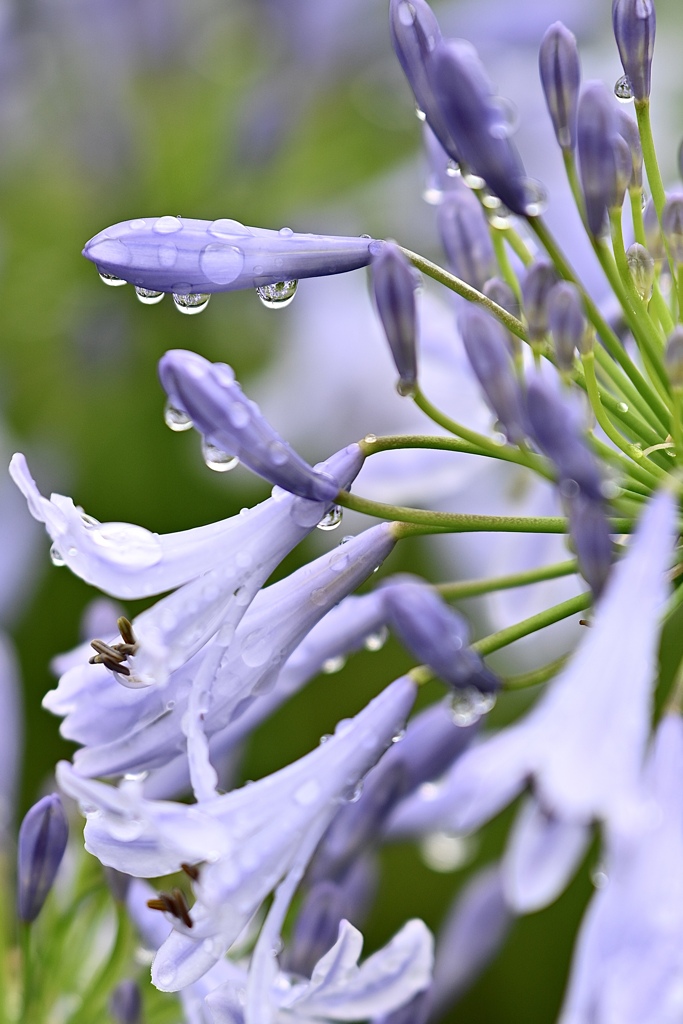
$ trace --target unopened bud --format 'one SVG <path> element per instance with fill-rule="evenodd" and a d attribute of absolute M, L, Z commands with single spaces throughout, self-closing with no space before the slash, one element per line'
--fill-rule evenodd
<path fill-rule="evenodd" d="M 643 157 L 640 136 L 637 124 L 624 109 L 620 109 L 617 114 L 617 126 L 619 134 L 628 144 L 631 154 L 632 175 L 629 188 L 642 188 L 642 179 Z"/>
<path fill-rule="evenodd" d="M 398 392 L 406 396 L 414 391 L 417 379 L 416 337 L 417 333 L 415 292 L 418 281 L 416 271 L 396 243 L 387 242 L 371 260 L 371 278 L 377 310 L 384 329 L 399 376 Z"/>
<path fill-rule="evenodd" d="M 578 49 L 574 35 L 560 22 L 555 22 L 546 32 L 541 43 L 539 54 L 539 69 L 547 106 L 558 142 L 563 150 L 574 150 L 576 143 L 576 129 L 578 98 L 580 82 L 580 65 Z"/>
<path fill-rule="evenodd" d="M 675 195 L 667 199 L 662 212 L 661 225 L 664 236 L 669 246 L 674 261 L 678 264 L 683 263 L 683 195 Z"/>
<path fill-rule="evenodd" d="M 646 248 L 639 243 L 633 243 L 628 249 L 626 253 L 627 264 L 636 290 L 642 299 L 648 301 L 652 294 L 655 272 L 654 260 Z"/>
<path fill-rule="evenodd" d="M 54 793 L 41 799 L 26 814 L 19 831 L 17 888 L 18 916 L 20 920 L 30 923 L 37 917 L 52 886 L 64 854 L 68 837 L 68 824 L 65 812 L 59 795 Z"/>
<path fill-rule="evenodd" d="M 552 265 L 546 262 L 540 261 L 530 266 L 522 283 L 523 308 L 528 327 L 528 333 L 530 341 L 541 341 L 547 333 L 549 328 L 548 315 L 548 301 L 551 290 L 557 284 L 557 275 Z"/>
<path fill-rule="evenodd" d="M 557 364 L 560 370 L 568 371 L 572 369 L 576 349 L 581 345 L 586 331 L 587 322 L 579 292 L 575 285 L 564 281 L 553 286 L 548 299 L 548 318 L 554 344 Z"/>
<path fill-rule="evenodd" d="M 133 979 L 123 979 L 113 992 L 109 1002 L 109 1011 L 116 1024 L 141 1024 L 142 1016 L 142 1003 L 140 990 L 138 985 Z"/>
<path fill-rule="evenodd" d="M 654 3 L 650 0 L 613 0 L 612 11 L 613 29 L 624 71 L 629 80 L 634 98 L 639 102 L 649 98 L 651 85 L 651 67 L 655 40 L 656 18 Z"/>
<path fill-rule="evenodd" d="M 445 196 L 437 211 L 437 222 L 441 239 L 453 272 L 464 281 L 478 289 L 495 273 L 495 257 L 488 224 L 480 203 L 470 189 L 462 185 Z"/>

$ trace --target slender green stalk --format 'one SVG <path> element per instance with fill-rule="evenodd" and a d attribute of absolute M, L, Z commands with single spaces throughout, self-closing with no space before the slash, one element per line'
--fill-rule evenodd
<path fill-rule="evenodd" d="M 70 1019 L 70 1024 L 91 1024 L 101 1015 L 109 995 L 120 977 L 130 950 L 133 929 L 124 905 L 116 903 L 116 936 L 111 952 L 92 979 L 83 997 L 80 1009 Z"/>
<path fill-rule="evenodd" d="M 509 225 L 504 228 L 494 228 L 497 232 L 503 236 L 506 242 L 525 267 L 529 266 L 533 261 L 533 256 L 526 244 L 514 227 Z"/>
<path fill-rule="evenodd" d="M 519 281 L 512 267 L 506 250 L 503 236 L 500 230 L 490 225 L 490 233 L 497 262 L 502 274 L 503 278 L 511 288 L 518 301 L 521 305 L 522 296 Z"/>
<path fill-rule="evenodd" d="M 503 690 L 518 690 L 533 687 L 546 682 L 556 676 L 569 659 L 569 655 L 564 655 L 551 662 L 535 670 L 523 674 L 502 678 L 502 684 Z"/>
<path fill-rule="evenodd" d="M 627 402 L 621 400 L 608 389 L 614 384 L 610 379 L 605 380 L 605 374 L 601 372 L 598 383 L 602 385 L 600 391 L 602 403 L 609 413 L 612 419 L 616 419 L 623 425 L 624 429 L 632 435 L 632 439 L 636 440 L 646 446 L 660 443 L 662 437 L 661 430 L 656 431 L 640 417 L 639 413 L 631 408 Z M 574 374 L 574 379 L 578 385 L 587 391 L 587 387 L 581 365 L 576 363 Z M 602 368 L 596 357 L 596 376 Z M 594 349 L 593 354 L 595 358 L 598 352 L 603 351 Z"/>
<path fill-rule="evenodd" d="M 666 195 L 658 163 L 651 126 L 649 98 L 635 101 L 635 110 L 640 136 L 643 155 L 643 160 L 658 220 L 661 226 L 663 208 L 666 202 Z M 674 263 L 666 236 L 662 235 L 671 273 L 673 286 L 676 287 L 676 279 Z M 679 308 L 681 303 L 679 294 L 678 299 Z"/>
<path fill-rule="evenodd" d="M 644 247 L 647 248 L 646 237 L 644 225 L 642 201 L 643 201 L 643 195 L 642 188 L 630 188 L 629 193 L 630 205 L 631 209 L 635 240 Z"/>
<path fill-rule="evenodd" d="M 486 579 L 454 582 L 439 584 L 436 588 L 445 599 L 452 600 L 460 600 L 499 591 L 505 589 L 510 589 L 569 575 L 577 571 L 577 561 L 573 559 L 540 568 L 518 573 Z"/>
<path fill-rule="evenodd" d="M 473 649 L 483 656 L 487 655 L 547 626 L 589 608 L 592 604 L 592 595 L 589 591 L 560 603 L 504 629 L 489 635 L 472 644 Z"/>

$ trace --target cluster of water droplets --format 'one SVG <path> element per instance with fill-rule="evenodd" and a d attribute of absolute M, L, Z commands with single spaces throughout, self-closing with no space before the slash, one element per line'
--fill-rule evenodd
<path fill-rule="evenodd" d="M 194 315 L 200 313 L 206 309 L 211 298 L 210 294 L 202 293 L 191 293 L 181 294 L 173 293 L 173 301 L 176 309 L 180 312 L 186 315 Z"/>
<path fill-rule="evenodd" d="M 475 687 L 468 687 L 456 691 L 451 698 L 450 703 L 451 713 L 454 724 L 459 727 L 466 727 L 472 725 L 493 708 L 496 702 L 495 693 L 483 693 Z"/>

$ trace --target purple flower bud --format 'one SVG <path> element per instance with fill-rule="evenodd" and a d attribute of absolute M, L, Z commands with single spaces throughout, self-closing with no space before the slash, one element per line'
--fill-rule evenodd
<path fill-rule="evenodd" d="M 683 263 L 683 196 L 679 194 L 668 197 L 662 211 L 661 228 L 664 236 L 669 246 L 674 261 L 678 264 Z"/>
<path fill-rule="evenodd" d="M 211 221 L 165 216 L 122 222 L 105 229 L 88 241 L 82 254 L 96 264 L 100 273 L 151 292 L 170 292 L 181 295 L 202 294 L 260 287 L 288 280 L 342 273 L 368 265 L 373 249 L 373 240 L 363 237 L 343 237 L 296 233 L 286 228 L 278 230 L 248 227 L 228 218 Z"/>
<path fill-rule="evenodd" d="M 565 150 L 573 151 L 576 145 L 576 130 L 578 99 L 581 73 L 579 55 L 575 37 L 559 20 L 549 27 L 542 40 L 539 53 L 539 71 L 548 109 L 559 145 Z"/>
<path fill-rule="evenodd" d="M 611 98 L 602 83 L 592 82 L 587 85 L 581 97 L 578 114 L 578 148 L 580 163 L 580 171 L 589 229 L 594 236 L 599 236 L 603 230 L 607 210 L 613 206 L 617 189 L 617 159 L 614 146 L 614 139 L 617 134 L 616 110 Z"/>
<path fill-rule="evenodd" d="M 521 319 L 521 311 L 519 301 L 509 285 L 503 280 L 493 276 L 484 285 L 482 289 L 483 294 L 518 319 Z M 521 340 L 505 328 L 505 333 L 510 353 L 514 357 L 521 356 Z"/>
<path fill-rule="evenodd" d="M 433 51 L 442 38 L 439 26 L 433 12 L 425 0 L 390 0 L 390 29 L 394 50 L 414 95 L 417 105 L 446 153 L 456 162 L 460 160 L 455 142 L 446 124 L 434 95 L 431 79 Z"/>
<path fill-rule="evenodd" d="M 437 44 L 432 56 L 433 66 L 432 80 L 439 108 L 446 124 L 455 141 L 462 160 L 469 170 L 481 178 L 512 212 L 522 215 L 531 214 L 528 180 L 520 157 L 510 138 L 510 128 L 504 107 L 495 95 L 484 67 L 472 45 L 462 39 Z"/>
<path fill-rule="evenodd" d="M 159 376 L 173 406 L 187 415 L 209 444 L 240 459 L 252 471 L 290 492 L 315 501 L 333 500 L 338 491 L 337 483 L 329 476 L 313 469 L 275 432 L 262 415 L 256 404 L 245 396 L 235 379 L 232 369 L 225 364 L 213 364 L 197 354 L 183 350 L 170 350 L 159 362 Z"/>
<path fill-rule="evenodd" d="M 371 276 L 376 305 L 399 375 L 398 391 L 403 395 L 409 395 L 414 391 L 417 379 L 416 337 L 417 333 L 415 292 L 418 281 L 416 272 L 397 244 L 387 241 L 371 259 Z"/>
<path fill-rule="evenodd" d="M 17 911 L 19 919 L 27 923 L 34 921 L 38 915 L 52 886 L 65 851 L 68 837 L 68 822 L 59 794 L 51 794 L 41 799 L 26 814 L 19 831 L 17 871 Z"/>
<path fill-rule="evenodd" d="M 551 264 L 543 261 L 537 261 L 529 267 L 522 282 L 523 311 L 528 325 L 528 333 L 530 341 L 541 341 L 547 333 L 549 328 L 548 317 L 548 300 L 550 292 L 557 282 L 557 273 Z"/>
<path fill-rule="evenodd" d="M 600 596 L 608 579 L 612 563 L 613 547 L 608 524 L 602 504 L 578 493 L 568 497 L 566 503 L 569 522 L 570 533 L 581 573 L 593 592 L 596 598 Z"/>
<path fill-rule="evenodd" d="M 578 492 L 597 503 L 603 501 L 603 487 L 597 463 L 582 436 L 573 411 L 555 390 L 550 388 L 539 378 L 532 378 L 528 383 L 526 395 L 526 409 L 531 435 L 538 447 L 554 464 L 558 475 L 561 492 L 567 498 Z"/>
<path fill-rule="evenodd" d="M 496 262 L 487 221 L 480 203 L 469 189 L 461 185 L 446 195 L 437 210 L 437 220 L 441 241 L 454 274 L 480 291 L 487 280 L 495 274 Z"/>
<path fill-rule="evenodd" d="M 629 187 L 634 188 L 642 188 L 643 154 L 638 125 L 621 107 L 617 113 L 617 126 L 619 134 L 628 144 L 631 154 L 632 172 Z"/>
<path fill-rule="evenodd" d="M 673 388 L 678 389 L 683 389 L 683 325 L 678 324 L 668 338 L 664 356 L 666 368 Z"/>
<path fill-rule="evenodd" d="M 123 979 L 113 992 L 109 1002 L 109 1011 L 111 1015 L 118 1024 L 140 1024 L 142 1017 L 142 1003 L 140 990 L 138 985 L 133 979 Z"/>
<path fill-rule="evenodd" d="M 553 287 L 548 298 L 548 320 L 553 339 L 558 368 L 569 372 L 572 368 L 576 350 L 581 347 L 586 329 L 587 323 L 582 301 L 578 289 L 572 283 L 563 281 Z"/>
<path fill-rule="evenodd" d="M 405 582 L 387 588 L 384 603 L 388 623 L 402 641 L 418 659 L 427 663 L 440 678 L 456 689 L 476 688 L 484 692 L 495 692 L 499 686 L 498 678 L 487 669 L 480 657 L 469 646 L 469 628 L 463 617 L 445 602 L 435 590 L 420 582 Z"/>
<path fill-rule="evenodd" d="M 516 443 L 524 438 L 523 415 L 520 393 L 504 329 L 485 312 L 469 305 L 460 316 L 459 325 L 468 358 L 484 392 L 488 404 L 502 425 L 510 442 Z"/>
<path fill-rule="evenodd" d="M 613 29 L 623 68 L 630 82 L 631 91 L 637 102 L 649 99 L 651 84 L 651 69 L 655 38 L 656 18 L 654 3 L 650 0 L 613 0 L 612 11 Z"/>

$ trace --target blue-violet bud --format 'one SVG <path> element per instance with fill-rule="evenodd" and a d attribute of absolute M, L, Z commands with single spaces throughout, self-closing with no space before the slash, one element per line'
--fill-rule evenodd
<path fill-rule="evenodd" d="M 551 264 L 543 261 L 537 261 L 530 266 L 525 275 L 521 285 L 523 305 L 523 310 L 528 326 L 528 334 L 530 341 L 541 341 L 547 333 L 549 328 L 548 315 L 548 299 L 551 291 L 557 282 L 557 273 Z"/>
<path fill-rule="evenodd" d="M 669 246 L 674 261 L 678 264 L 683 263 L 683 195 L 678 194 L 668 197 L 662 211 L 661 224 L 662 232 Z"/>
<path fill-rule="evenodd" d="M 116 1024 L 141 1024 L 142 1018 L 142 1001 L 139 986 L 133 979 L 124 979 L 118 984 L 109 1001 L 109 1011 Z"/>
<path fill-rule="evenodd" d="M 59 794 L 51 794 L 38 801 L 27 813 L 20 827 L 18 843 L 17 900 L 17 912 L 20 920 L 29 923 L 36 919 L 53 884 L 67 845 L 68 833 L 68 822 Z"/>
<path fill-rule="evenodd" d="M 399 375 L 398 389 L 400 394 L 409 395 L 414 392 L 417 381 L 417 319 L 415 293 L 419 280 L 417 273 L 398 245 L 393 242 L 386 242 L 373 257 L 370 265 L 373 290 L 377 308 Z"/>
<path fill-rule="evenodd" d="M 570 533 L 581 573 L 593 592 L 596 598 L 600 597 L 608 578 L 611 567 L 613 547 L 608 522 L 602 504 L 585 497 L 581 492 L 567 497 L 566 503 Z"/>
<path fill-rule="evenodd" d="M 560 370 L 568 371 L 572 369 L 576 350 L 581 347 L 587 325 L 582 299 L 576 286 L 570 282 L 562 281 L 554 286 L 548 298 L 548 320 L 553 340 L 557 364 Z"/>
<path fill-rule="evenodd" d="M 565 150 L 573 151 L 576 145 L 576 130 L 578 99 L 581 74 L 579 55 L 575 36 L 559 21 L 549 27 L 542 40 L 539 53 L 539 71 L 548 109 L 559 145 Z"/>
<path fill-rule="evenodd" d="M 629 188 L 641 189 L 643 181 L 643 157 L 641 141 L 637 123 L 622 109 L 618 109 L 617 114 L 617 127 L 619 134 L 628 144 L 631 154 L 631 161 L 632 171 Z"/>
<path fill-rule="evenodd" d="M 677 390 L 683 390 L 683 325 L 679 324 L 674 329 L 667 340 L 664 356 L 666 368 L 672 387 Z"/>
<path fill-rule="evenodd" d="M 603 231 L 607 210 L 613 206 L 617 191 L 617 160 L 614 144 L 617 128 L 616 108 L 602 83 L 591 82 L 587 85 L 581 97 L 578 115 L 578 148 L 580 163 L 580 172 L 589 230 L 597 238 Z"/>
<path fill-rule="evenodd" d="M 517 443 L 523 439 L 525 434 L 523 413 L 520 392 L 510 352 L 505 329 L 487 313 L 473 306 L 468 306 L 459 317 L 459 325 L 467 356 L 491 409 L 500 422 L 510 442 Z"/>
<path fill-rule="evenodd" d="M 459 187 L 448 192 L 437 209 L 437 223 L 443 247 L 447 255 L 450 267 L 455 275 L 481 291 L 486 281 L 495 274 L 496 262 L 489 227 L 481 205 L 470 189 L 459 183 Z"/>
<path fill-rule="evenodd" d="M 655 275 L 655 261 L 646 248 L 636 241 L 626 251 L 627 264 L 636 290 L 642 299 L 649 301 L 652 293 Z"/>
<path fill-rule="evenodd" d="M 623 69 L 629 80 L 631 92 L 636 101 L 643 101 L 649 99 L 651 84 L 651 69 L 654 47 L 656 24 L 656 15 L 653 0 L 613 0 L 612 9 L 613 29 Z"/>

